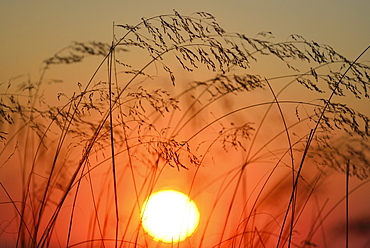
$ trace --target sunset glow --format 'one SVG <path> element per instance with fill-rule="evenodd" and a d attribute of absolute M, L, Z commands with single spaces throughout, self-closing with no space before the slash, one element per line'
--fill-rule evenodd
<path fill-rule="evenodd" d="M 0 247 L 29 248 L 69 247 L 162 248 L 257 248 L 370 247 L 370 75 L 370 32 L 368 32 L 370 1 L 282 1 L 84 1 L 0 1 L 1 36 L 0 77 Z"/>
<path fill-rule="evenodd" d="M 173 190 L 163 190 L 153 194 L 147 199 L 143 205 L 142 214 L 142 224 L 144 229 L 154 240 L 169 243 L 182 241 L 192 234 L 198 226 L 200 214 L 196 205 L 193 201 L 191 201 L 187 195 Z"/>

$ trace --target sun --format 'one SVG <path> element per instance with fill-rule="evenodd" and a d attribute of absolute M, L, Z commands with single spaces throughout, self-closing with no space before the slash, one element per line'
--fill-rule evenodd
<path fill-rule="evenodd" d="M 171 190 L 163 190 L 152 194 L 148 198 L 144 203 L 141 214 L 142 225 L 144 229 L 154 240 L 169 243 L 176 243 L 184 240 L 194 232 L 199 223 L 200 214 L 196 205 L 187 195 L 177 191 Z"/>

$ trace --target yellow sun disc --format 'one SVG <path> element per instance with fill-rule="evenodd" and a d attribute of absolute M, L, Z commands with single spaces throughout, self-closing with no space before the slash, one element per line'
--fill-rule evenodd
<path fill-rule="evenodd" d="M 200 214 L 196 205 L 188 196 L 180 192 L 172 190 L 164 190 L 152 194 L 144 203 L 141 214 L 142 224 L 144 229 L 154 240 L 169 243 L 179 242 L 185 239 L 193 233 L 199 224 L 199 218 Z"/>

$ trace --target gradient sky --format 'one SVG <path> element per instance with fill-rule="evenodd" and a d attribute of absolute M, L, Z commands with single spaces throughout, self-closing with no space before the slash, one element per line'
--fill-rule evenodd
<path fill-rule="evenodd" d="M 308 40 L 314 40 L 319 43 L 331 45 L 334 49 L 348 58 L 354 60 L 370 43 L 370 0 L 364 0 L 252 0 L 190 0 L 186 1 L 170 0 L 66 0 L 59 1 L 49 0 L 0 0 L 0 84 L 8 82 L 11 78 L 23 74 L 30 73 L 32 81 L 37 81 L 43 60 L 51 56 L 74 41 L 82 42 L 91 41 L 110 42 L 112 37 L 112 24 L 137 24 L 141 19 L 163 14 L 172 14 L 175 8 L 181 15 L 189 15 L 195 12 L 202 11 L 208 12 L 214 15 L 225 31 L 243 33 L 253 38 L 260 31 L 272 31 L 276 41 L 286 41 L 291 34 L 300 34 Z M 89 67 L 83 64 L 81 75 L 91 76 L 96 66 Z M 356 197 L 356 201 L 363 201 L 355 204 L 365 208 L 362 197 Z M 359 60 L 370 61 L 370 51 Z M 361 105 L 370 111 L 366 104 Z M 367 213 L 369 209 L 365 209 L 362 213 Z M 364 190 L 370 189 L 368 184 Z"/>
<path fill-rule="evenodd" d="M 190 0 L 186 1 L 164 0 L 149 1 L 145 0 L 136 1 L 112 0 L 105 1 L 89 0 L 71 1 L 73 0 L 56 1 L 38 0 L 28 1 L 22 0 L 8 1 L 2 0 L 0 4 L 0 55 L 0 83 L 6 82 L 12 77 L 25 73 L 31 73 L 34 80 L 38 77 L 41 61 L 68 45 L 73 41 L 88 41 L 93 40 L 109 42 L 112 36 L 112 23 L 135 24 L 140 21 L 140 17 L 150 17 L 155 15 L 172 13 L 172 8 L 185 15 L 198 11 L 204 11 L 212 13 L 223 27 L 229 31 L 243 33 L 252 36 L 261 31 L 270 31 L 274 33 L 277 41 L 283 41 L 291 34 L 302 34 L 306 39 L 328 44 L 350 59 L 354 59 L 370 43 L 370 0 L 315 0 L 311 1 L 291 0 L 268 1 L 264 0 L 257 1 L 239 0 L 218 1 L 210 0 Z M 370 58 L 368 53 L 364 59 Z"/>

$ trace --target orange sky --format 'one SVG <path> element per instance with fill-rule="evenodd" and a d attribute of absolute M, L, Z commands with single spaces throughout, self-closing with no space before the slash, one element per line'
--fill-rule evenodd
<path fill-rule="evenodd" d="M 169 13 L 174 9 L 185 15 L 198 11 L 210 12 L 227 31 L 243 33 L 253 38 L 259 31 L 270 31 L 274 33 L 276 41 L 285 41 L 290 34 L 300 34 L 307 39 L 330 45 L 349 59 L 354 59 L 369 45 L 370 37 L 369 27 L 370 19 L 369 14 L 370 4 L 368 0 L 342 1 L 244 1 L 240 0 L 218 1 L 172 1 L 168 0 L 148 1 L 70 1 L 43 1 L 0 1 L 0 84 L 6 82 L 15 76 L 29 73 L 32 80 L 36 81 L 39 75 L 42 60 L 51 56 L 74 41 L 97 41 L 110 42 L 112 37 L 112 23 L 121 24 L 137 24 L 141 17 L 148 17 Z M 219 233 L 218 227 L 224 224 L 224 219 L 217 218 L 227 211 L 236 181 L 233 177 L 245 158 L 239 151 L 227 153 L 220 148 L 206 155 L 205 161 L 217 165 L 217 169 L 205 166 L 198 172 L 193 168 L 180 174 L 174 168 L 166 168 L 163 172 L 163 177 L 156 183 L 157 187 L 168 187 L 168 182 L 175 184 L 177 188 L 185 191 L 189 190 L 189 182 L 193 180 L 196 174 L 194 197 L 199 203 L 201 210 L 215 213 L 208 230 L 211 236 Z M 256 158 L 256 162 L 249 172 L 256 168 L 255 174 L 248 174 L 246 178 L 253 183 L 246 191 L 255 198 L 262 185 L 260 178 L 264 179 L 271 169 L 268 165 L 276 163 L 262 157 L 282 143 L 286 145 L 285 136 L 266 148 L 266 153 Z M 235 103 L 239 99 L 242 107 L 246 104 L 244 100 L 252 100 L 254 95 L 247 99 L 243 94 L 243 98 L 231 98 L 221 107 L 215 107 L 209 115 L 205 114 L 185 128 L 179 136 L 189 138 L 188 134 L 201 127 L 206 121 L 214 120 L 216 115 L 222 115 L 223 111 L 229 111 L 226 103 Z M 87 82 L 101 58 L 82 64 L 77 64 L 71 70 L 67 68 L 72 80 Z M 127 179 L 141 183 L 148 179 L 153 168 L 144 167 L 143 171 L 139 171 L 136 179 L 132 179 L 128 168 L 120 169 L 122 173 L 119 183 L 124 198 L 127 188 L 131 190 L 128 194 L 133 192 L 134 185 L 127 186 Z M 330 194 L 336 202 L 343 194 L 343 175 L 340 174 L 326 185 L 318 194 L 324 198 Z M 270 116 L 259 135 L 261 142 L 266 142 L 272 137 L 270 132 L 283 129 L 279 114 Z M 276 213 L 286 206 L 282 204 L 275 209 L 274 201 L 280 201 L 280 194 L 274 194 L 274 183 L 270 183 L 271 190 L 266 197 L 266 201 L 262 207 Z M 109 173 L 102 166 L 96 170 L 97 180 L 103 196 L 111 196 L 112 192 L 108 193 L 104 191 Z M 360 202 L 369 188 L 368 184 L 353 200 L 352 204 L 359 206 L 359 214 L 353 213 L 354 217 L 359 218 L 366 215 L 366 210 Z M 265 108 L 254 108 L 250 113 L 253 118 L 244 113 L 236 118 L 236 123 L 251 119 L 259 121 Z M 206 141 L 197 147 L 202 151 L 218 133 L 211 127 L 199 136 Z M 171 122 L 175 126 L 183 112 L 171 117 L 157 119 L 157 126 L 164 127 Z M 235 210 L 243 211 L 245 199 L 244 191 L 239 190 Z M 277 182 L 291 171 L 281 165 L 273 182 Z M 217 201 L 219 193 L 224 201 L 212 209 L 208 206 L 209 201 Z M 63 85 L 64 92 L 76 90 L 76 86 Z M 282 193 L 288 184 L 284 181 L 277 187 Z M 65 75 L 49 73 L 48 77 L 65 78 Z M 77 212 L 81 219 L 85 218 L 84 212 L 80 208 Z M 308 223 L 301 223 L 301 228 L 309 225 L 309 218 L 302 219 Z M 11 177 L 6 177 L 3 182 L 12 185 Z M 370 51 L 360 61 L 370 60 Z M 131 198 L 125 204 L 135 205 L 135 199 Z M 19 173 L 6 166 L 7 173 Z M 145 164 L 144 156 L 134 158 Z M 278 70 L 274 65 L 268 65 L 267 69 Z M 230 218 L 241 218 L 238 211 L 234 217 L 232 213 Z M 260 97 L 266 97 L 266 93 L 257 91 Z M 222 192 L 229 183 L 231 190 Z M 187 102 L 181 102 L 183 109 L 187 108 Z M 112 197 L 106 206 L 113 206 Z M 313 204 L 312 209 L 325 203 Z M 125 153 L 121 151 L 120 156 L 125 160 Z M 200 237 L 195 235 L 194 240 L 199 241 Z M 88 193 L 88 184 L 83 186 Z M 366 110 L 368 105 L 360 106 Z M 66 209 L 72 205 L 70 200 Z M 109 165 L 109 159 L 103 163 Z M 340 211 L 337 216 L 344 216 Z M 202 222 L 200 230 L 206 223 Z M 192 142 L 196 143 L 198 136 Z M 18 159 L 23 159 L 21 153 Z M 309 171 L 307 177 L 312 176 Z M 271 221 L 266 214 L 265 218 Z"/>

